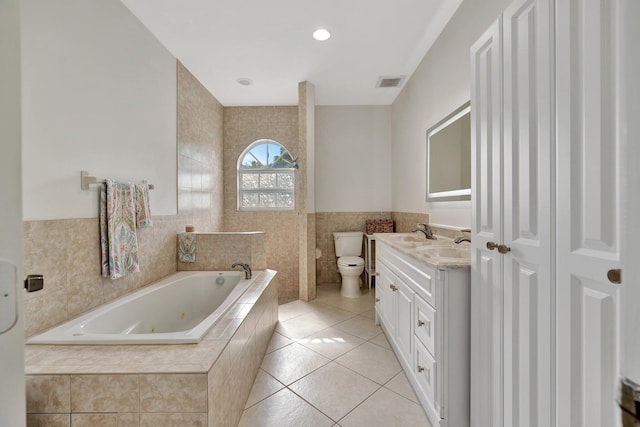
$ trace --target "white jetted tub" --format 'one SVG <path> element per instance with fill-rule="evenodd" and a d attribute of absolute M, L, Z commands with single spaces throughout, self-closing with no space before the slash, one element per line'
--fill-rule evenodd
<path fill-rule="evenodd" d="M 238 299 L 252 283 L 254 279 L 244 279 L 244 272 L 236 271 L 194 271 L 190 272 L 178 272 L 140 290 L 98 308 L 88 313 L 29 339 L 26 344 L 175 344 L 198 343 L 216 322 Z M 261 272 L 255 272 L 254 277 L 258 276 Z"/>

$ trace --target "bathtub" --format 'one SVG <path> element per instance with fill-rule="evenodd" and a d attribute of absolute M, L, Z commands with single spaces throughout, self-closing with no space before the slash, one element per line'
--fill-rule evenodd
<path fill-rule="evenodd" d="M 238 299 L 252 283 L 253 279 L 246 280 L 242 271 L 192 271 L 176 273 L 131 294 L 123 297 L 29 339 L 26 344 L 174 344 L 199 343 L 216 322 Z M 254 278 L 260 273 L 256 272 Z"/>

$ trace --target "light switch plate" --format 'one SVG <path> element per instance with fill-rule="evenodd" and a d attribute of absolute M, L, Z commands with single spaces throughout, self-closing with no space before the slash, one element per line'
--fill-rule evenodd
<path fill-rule="evenodd" d="M 12 263 L 7 260 L 0 259 L 0 334 L 1 334 L 11 329 L 15 324 L 17 320 L 17 282 L 17 267 Z"/>

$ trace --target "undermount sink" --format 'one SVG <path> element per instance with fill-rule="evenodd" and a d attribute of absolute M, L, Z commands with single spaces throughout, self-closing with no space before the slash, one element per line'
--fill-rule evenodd
<path fill-rule="evenodd" d="M 416 251 L 425 256 L 429 257 L 450 258 L 454 258 L 461 259 L 470 257 L 470 251 L 466 249 L 448 247 L 434 246 L 422 246 L 417 248 L 416 247 Z"/>

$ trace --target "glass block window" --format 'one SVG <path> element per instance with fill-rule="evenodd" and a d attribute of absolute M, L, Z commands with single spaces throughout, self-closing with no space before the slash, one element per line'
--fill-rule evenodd
<path fill-rule="evenodd" d="M 294 172 L 297 167 L 296 162 L 286 148 L 277 142 L 265 139 L 254 142 L 240 155 L 238 162 L 238 209 L 243 210 L 294 210 L 294 199 L 295 177 Z"/>

